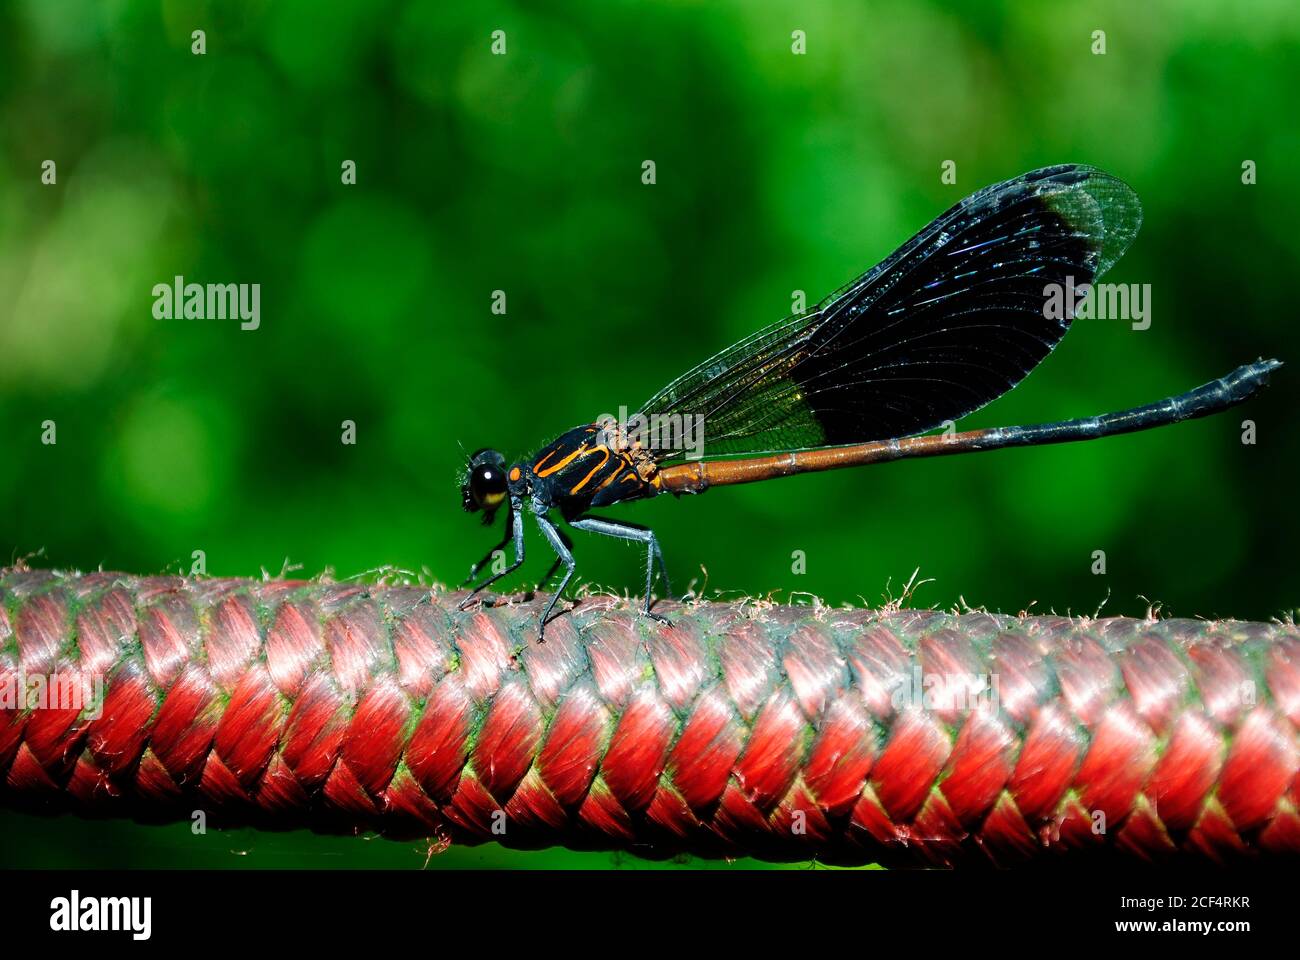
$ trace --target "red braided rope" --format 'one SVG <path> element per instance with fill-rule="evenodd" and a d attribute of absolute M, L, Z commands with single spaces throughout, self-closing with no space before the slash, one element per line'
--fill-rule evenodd
<path fill-rule="evenodd" d="M 1300 630 L 1289 624 L 874 612 L 747 605 L 666 606 L 674 626 L 657 625 L 609 598 L 589 599 L 553 623 L 542 646 L 532 640 L 537 603 L 455 612 L 455 597 L 424 588 L 19 571 L 0 572 L 0 691 L 36 677 L 103 681 L 103 706 L 16 703 L 0 710 L 0 803 L 94 813 L 187 817 L 193 809 L 269 826 L 373 827 L 392 832 L 534 847 L 547 844 L 823 861 L 949 864 L 971 859 L 1003 863 L 1096 849 L 1156 858 L 1180 854 L 1215 859 L 1300 853 Z"/>

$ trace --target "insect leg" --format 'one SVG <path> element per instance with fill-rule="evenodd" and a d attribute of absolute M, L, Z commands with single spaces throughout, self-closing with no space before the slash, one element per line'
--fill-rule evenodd
<path fill-rule="evenodd" d="M 463 610 L 474 599 L 477 594 L 492 583 L 517 569 L 523 563 L 525 554 L 523 527 L 523 516 L 518 501 L 511 500 L 511 521 L 515 555 L 512 563 L 504 570 L 491 576 L 476 587 L 471 592 L 459 605 L 458 609 Z"/>
<path fill-rule="evenodd" d="M 664 580 L 666 590 L 671 597 L 671 588 L 662 552 L 655 536 L 652 530 L 629 524 L 615 522 L 587 516 L 569 522 L 573 528 L 631 541 L 645 543 L 647 547 L 647 574 L 643 613 L 651 618 L 667 623 L 667 619 L 651 612 L 650 607 L 655 565 L 657 563 Z"/>
<path fill-rule="evenodd" d="M 559 531 L 544 513 L 536 513 L 535 517 L 540 528 L 561 562 L 565 565 L 566 571 L 560 583 L 554 592 L 540 618 L 538 626 L 538 640 L 543 642 L 545 626 L 556 603 L 573 577 L 576 567 L 576 561 Z"/>
<path fill-rule="evenodd" d="M 504 535 L 499 543 L 488 551 L 479 561 L 472 566 L 469 575 L 459 586 L 463 587 L 472 582 L 478 574 L 480 570 L 511 542 L 513 535 L 513 516 L 515 511 L 511 509 L 507 518 Z"/>
<path fill-rule="evenodd" d="M 558 556 L 545 575 L 538 583 L 536 589 L 541 590 L 552 579 L 563 563 L 562 559 Z M 556 530 L 567 548 L 571 551 L 573 546 L 571 541 L 562 529 L 556 526 Z"/>

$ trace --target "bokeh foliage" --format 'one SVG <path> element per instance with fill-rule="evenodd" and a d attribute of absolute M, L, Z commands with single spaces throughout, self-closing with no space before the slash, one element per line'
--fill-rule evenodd
<path fill-rule="evenodd" d="M 964 428 L 1099 413 L 1177 393 L 1262 355 L 1300 362 L 1291 295 L 1300 254 L 1295 93 L 1300 87 L 1300 8 L 1291 0 L 1126 3 L 742 2 L 524 2 L 15 0 L 0 11 L 0 553 L 41 565 L 153 572 L 186 570 L 200 548 L 212 574 L 356 573 L 388 565 L 455 582 L 493 537 L 460 511 L 457 484 L 466 451 L 488 444 L 520 456 L 569 426 L 641 401 L 675 374 L 788 310 L 796 288 L 815 300 L 883 257 L 952 202 L 983 185 L 1050 162 L 1088 161 L 1128 180 L 1144 201 L 1145 229 L 1108 280 L 1153 285 L 1153 325 L 1140 332 L 1119 321 L 1082 321 L 1022 388 L 961 424 Z M 1152 603 L 1175 615 L 1268 618 L 1295 608 L 1295 366 L 1252 406 L 1219 418 L 1092 444 L 907 463 L 629 506 L 619 514 L 658 529 L 679 590 L 695 579 L 726 596 L 806 591 L 832 602 L 877 602 L 921 570 L 915 603 L 1141 615 Z M 419 865 L 424 856 L 403 845 L 299 836 L 213 839 L 198 853 L 188 830 L 3 817 L 4 863 Z M 235 322 L 153 319 L 151 287 L 180 273 L 189 280 L 262 284 L 262 328 L 242 333 Z M 578 535 L 580 570 L 592 583 L 638 589 L 639 553 Z M 435 857 L 435 864 L 605 865 L 609 857 L 483 849 Z M 1239 443 L 1243 418 L 1258 421 L 1258 445 Z M 521 585 L 546 569 L 539 540 Z M 1242 161 L 1258 164 L 1259 185 L 1241 185 Z M 341 421 L 357 422 L 357 445 L 340 444 Z M 793 29 L 807 31 L 807 55 L 791 55 Z M 1107 552 L 1107 576 L 1091 575 L 1092 551 Z M 940 183 L 942 161 L 957 162 L 957 186 Z M 489 53 L 495 29 L 507 32 L 507 56 Z M 488 311 L 495 289 L 509 296 L 505 317 Z M 192 30 L 206 30 L 207 54 L 191 54 Z M 356 161 L 358 184 L 341 184 L 340 164 Z M 57 185 L 39 183 L 46 159 L 57 161 Z M 643 160 L 657 162 L 657 184 L 640 183 Z M 39 442 L 44 420 L 57 423 L 57 445 Z M 806 552 L 807 574 L 791 575 L 792 551 Z M 1091 53 L 1093 30 L 1106 31 L 1107 54 Z"/>

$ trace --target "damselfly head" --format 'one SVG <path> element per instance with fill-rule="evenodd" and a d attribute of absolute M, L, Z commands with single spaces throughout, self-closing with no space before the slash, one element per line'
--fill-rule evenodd
<path fill-rule="evenodd" d="M 481 449 L 473 454 L 468 464 L 465 478 L 462 488 L 463 507 L 468 512 L 484 511 L 484 525 L 492 524 L 496 511 L 506 499 L 508 488 L 504 456 L 498 452 L 490 449 Z"/>

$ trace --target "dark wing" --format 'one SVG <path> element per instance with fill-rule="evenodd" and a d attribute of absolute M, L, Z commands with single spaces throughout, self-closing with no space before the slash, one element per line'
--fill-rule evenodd
<path fill-rule="evenodd" d="M 1138 198 L 1125 183 L 1093 167 L 1065 165 L 1037 170 L 981 190 L 955 205 L 872 270 L 826 299 L 810 313 L 781 321 L 730 347 L 671 383 L 641 408 L 642 415 L 703 416 L 704 456 L 801 450 L 915 435 L 973 412 L 1014 387 L 1055 347 L 1069 327 L 1070 318 L 1048 319 L 1046 286 L 1092 283 L 1117 261 L 1135 237 L 1142 219 Z M 660 450 L 661 459 L 674 459 L 681 450 Z"/>

